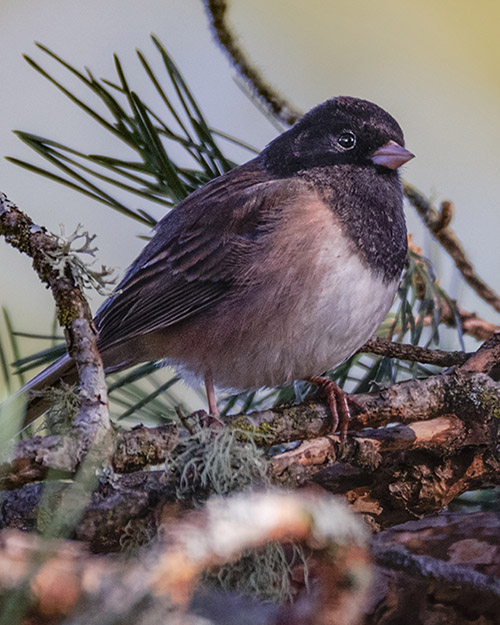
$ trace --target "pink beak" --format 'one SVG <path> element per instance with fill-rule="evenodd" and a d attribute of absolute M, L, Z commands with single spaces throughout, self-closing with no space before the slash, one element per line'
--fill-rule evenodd
<path fill-rule="evenodd" d="M 396 141 L 391 140 L 379 148 L 370 156 L 373 163 L 390 169 L 395 170 L 405 163 L 414 158 L 414 154 L 398 144 Z"/>

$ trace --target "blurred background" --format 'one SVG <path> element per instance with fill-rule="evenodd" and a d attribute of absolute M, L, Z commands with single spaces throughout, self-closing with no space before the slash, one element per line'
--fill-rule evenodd
<path fill-rule="evenodd" d="M 499 290 L 498 249 L 500 218 L 500 116 L 499 41 L 500 3 L 486 0 L 475 4 L 461 0 L 421 0 L 418 4 L 393 0 L 343 2 L 318 0 L 231 0 L 229 18 L 246 53 L 267 80 L 295 106 L 305 111 L 333 95 L 353 95 L 374 101 L 394 115 L 405 131 L 407 145 L 417 156 L 404 170 L 404 178 L 435 200 L 450 199 L 456 204 L 453 225 L 481 276 Z M 67 80 L 67 74 L 34 47 L 37 40 L 77 67 L 89 67 L 97 77 L 115 78 L 113 52 L 118 53 L 133 88 L 154 105 L 159 102 L 135 54 L 139 47 L 159 74 L 163 67 L 149 37 L 152 32 L 163 42 L 185 77 L 210 125 L 261 149 L 278 131 L 243 92 L 225 55 L 213 41 L 201 0 L 84 0 L 3 0 L 0 4 L 0 83 L 2 88 L 0 126 L 0 154 L 45 164 L 11 132 L 17 129 L 39 134 L 85 151 L 118 154 L 112 138 L 26 63 L 22 56 L 26 52 L 54 75 Z M 137 236 L 149 234 L 147 228 L 90 199 L 0 159 L 0 189 L 38 223 L 57 233 L 61 223 L 69 233 L 80 223 L 97 236 L 99 262 L 118 268 L 121 274 L 145 243 Z M 53 300 L 32 271 L 29 260 L 0 241 L 0 304 L 7 309 L 16 330 L 49 333 L 54 313 Z M 464 306 L 499 324 L 499 317 L 458 280 L 452 265 L 421 227 L 417 217 L 409 210 L 408 221 L 418 243 L 432 260 L 446 290 Z M 240 163 L 249 155 L 234 147 L 225 152 Z M 162 209 L 152 204 L 148 210 L 161 218 Z M 98 307 L 101 298 L 92 294 L 93 309 Z M 0 400 L 8 389 L 0 386 Z"/>

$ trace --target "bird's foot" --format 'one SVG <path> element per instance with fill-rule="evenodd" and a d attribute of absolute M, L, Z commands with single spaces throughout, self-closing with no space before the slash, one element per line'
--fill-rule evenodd
<path fill-rule="evenodd" d="M 200 411 L 199 422 L 201 426 L 217 430 L 223 427 L 224 424 L 221 419 L 219 413 L 215 414 L 207 413 L 204 411 Z"/>
<path fill-rule="evenodd" d="M 209 428 L 215 430 L 219 429 L 224 425 L 219 414 L 215 415 L 211 415 L 202 409 L 194 412 L 187 416 L 182 413 L 180 407 L 176 407 L 176 412 L 180 422 L 190 435 L 194 435 L 197 429 L 202 428 Z"/>
<path fill-rule="evenodd" d="M 329 378 L 321 376 L 315 376 L 306 379 L 308 381 L 322 389 L 325 392 L 332 416 L 331 432 L 334 433 L 339 429 L 341 443 L 345 444 L 348 427 L 351 416 L 351 410 L 349 404 L 353 405 L 361 412 L 365 412 L 365 407 L 353 397 L 340 388 L 337 383 Z"/>

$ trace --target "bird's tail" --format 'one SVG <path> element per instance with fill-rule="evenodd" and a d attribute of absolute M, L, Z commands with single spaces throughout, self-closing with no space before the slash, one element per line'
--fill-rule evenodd
<path fill-rule="evenodd" d="M 74 384 L 77 380 L 77 375 L 76 368 L 73 361 L 68 354 L 65 354 L 50 365 L 21 388 L 16 394 L 21 394 L 28 393 L 29 395 L 24 424 L 25 425 L 29 424 L 44 412 L 53 403 L 47 398 L 32 391 L 42 391 L 49 388 L 62 381 L 68 384 Z"/>

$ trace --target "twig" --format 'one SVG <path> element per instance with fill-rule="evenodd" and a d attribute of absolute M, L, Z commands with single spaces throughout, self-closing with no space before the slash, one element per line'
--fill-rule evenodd
<path fill-rule="evenodd" d="M 480 341 L 488 340 L 494 334 L 500 331 L 500 326 L 492 323 L 478 316 L 477 313 L 467 311 L 459 307 L 456 310 L 461 328 L 462 332 L 471 336 Z M 445 300 L 441 300 L 441 321 L 449 327 L 455 328 L 457 325 L 457 319 L 454 312 Z M 432 325 L 432 320 L 430 316 L 424 319 L 424 325 Z"/>
<path fill-rule="evenodd" d="M 429 230 L 451 256 L 457 268 L 463 276 L 466 282 L 478 295 L 500 313 L 500 296 L 478 276 L 455 233 L 449 226 L 453 215 L 453 206 L 451 202 L 443 202 L 439 212 L 423 194 L 408 183 L 404 183 L 404 192 L 411 205 L 416 209 Z"/>
<path fill-rule="evenodd" d="M 414 345 L 397 343 L 390 340 L 378 337 L 374 337 L 365 343 L 358 351 L 358 353 L 371 353 L 388 357 L 434 365 L 442 367 L 448 367 L 464 363 L 471 355 L 460 351 L 451 352 L 447 352 L 443 350 L 426 348 Z"/>
<path fill-rule="evenodd" d="M 231 63 L 251 88 L 258 98 L 274 116 L 289 125 L 293 124 L 303 115 L 296 109 L 271 86 L 262 77 L 259 72 L 251 63 L 244 52 L 238 44 L 227 22 L 226 16 L 228 7 L 226 0 L 204 0 L 206 10 L 210 20 L 214 36 L 227 55 Z"/>

